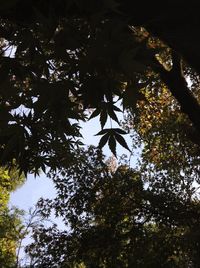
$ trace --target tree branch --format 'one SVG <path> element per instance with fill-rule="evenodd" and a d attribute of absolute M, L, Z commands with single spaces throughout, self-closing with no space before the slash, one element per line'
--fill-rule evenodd
<path fill-rule="evenodd" d="M 180 56 L 175 53 L 173 53 L 172 57 L 173 61 L 173 65 L 172 70 L 168 71 L 163 68 L 159 68 L 159 73 L 162 80 L 167 86 L 172 94 L 176 99 L 180 105 L 181 109 L 183 113 L 187 114 L 192 123 L 194 127 L 199 133 L 200 135 L 200 105 L 197 100 L 191 92 L 187 85 L 187 83 L 182 73 L 181 66 Z"/>

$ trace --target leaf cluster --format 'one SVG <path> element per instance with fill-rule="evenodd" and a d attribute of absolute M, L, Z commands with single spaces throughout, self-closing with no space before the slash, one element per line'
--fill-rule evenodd
<path fill-rule="evenodd" d="M 10 268 L 14 267 L 16 263 L 16 251 L 22 234 L 21 229 L 23 225 L 21 221 L 22 212 L 16 208 L 9 208 L 8 204 L 10 195 L 11 192 L 21 185 L 24 181 L 24 176 L 19 176 L 19 172 L 15 169 L 9 171 L 2 167 L 0 169 L 0 267 Z"/>
<path fill-rule="evenodd" d="M 11 1 L 0 9 L 1 20 L 0 25 L 1 48 L 0 65 L 1 78 L 0 103 L 1 120 L 0 125 L 0 138 L 1 164 L 10 166 L 14 158 L 22 171 L 38 173 L 41 168 L 44 172 L 47 167 L 54 169 L 73 161 L 74 148 L 80 145 L 78 140 L 80 136 L 78 120 L 85 120 L 85 110 L 95 108 L 92 118 L 100 114 L 100 122 L 103 129 L 108 116 L 118 123 L 118 117 L 116 113 L 120 111 L 113 99 L 122 98 L 124 107 L 134 107 L 137 100 L 141 95 L 138 90 L 138 74 L 145 74 L 154 67 L 158 65 L 155 60 L 155 55 L 159 49 L 149 45 L 149 34 L 141 28 L 131 27 L 121 16 L 117 10 L 115 1 L 104 1 L 101 7 L 97 1 L 86 5 L 81 1 L 46 1 L 40 2 L 18 0 L 20 1 Z M 118 132 L 108 138 L 113 153 L 115 154 L 117 142 L 127 148 L 122 136 Z M 21 11 L 21 6 L 28 11 L 26 17 Z M 138 38 L 139 32 L 143 38 Z"/>
<path fill-rule="evenodd" d="M 66 226 L 66 230 L 61 231 L 55 226 L 38 228 L 33 235 L 34 241 L 26 250 L 36 263 L 36 267 L 47 267 L 51 265 L 58 264 L 63 267 L 95 267 L 186 267 L 191 263 L 195 265 L 199 262 L 198 251 L 198 240 L 197 229 L 199 218 L 199 202 L 191 198 L 192 190 L 185 193 L 177 182 L 165 180 L 165 175 L 155 179 L 156 186 L 152 187 L 152 183 L 148 188 L 145 183 L 147 175 L 122 164 L 112 172 L 100 152 L 91 147 L 86 151 L 80 151 L 77 156 L 78 160 L 76 164 L 67 169 L 63 169 L 59 174 L 48 174 L 53 178 L 57 192 L 55 199 L 48 200 L 41 199 L 38 204 L 42 214 L 48 218 L 53 211 L 57 216 L 61 216 Z"/>

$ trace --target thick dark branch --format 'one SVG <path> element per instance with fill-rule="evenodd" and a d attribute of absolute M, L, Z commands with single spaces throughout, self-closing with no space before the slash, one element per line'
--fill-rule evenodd
<path fill-rule="evenodd" d="M 200 133 L 200 105 L 197 100 L 191 92 L 187 85 L 187 83 L 182 73 L 180 57 L 179 56 L 174 54 L 173 57 L 173 66 L 171 70 L 172 71 L 167 71 L 163 68 L 159 70 L 160 76 L 162 80 L 168 87 L 172 94 L 176 99 L 180 105 L 182 112 L 183 112 L 188 115 L 188 116 L 196 130 Z"/>

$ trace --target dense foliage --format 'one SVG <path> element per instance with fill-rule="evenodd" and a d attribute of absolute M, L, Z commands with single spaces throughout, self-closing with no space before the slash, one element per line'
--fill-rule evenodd
<path fill-rule="evenodd" d="M 190 76 L 195 76 L 193 68 L 199 71 L 198 61 L 199 56 L 196 42 L 191 39 L 200 23 L 196 8 L 195 1 L 190 1 L 189 8 L 184 8 L 188 5 L 179 1 L 167 1 L 164 8 L 160 7 L 153 0 L 149 3 L 116 0 L 92 1 L 76 1 L 70 0 L 48 1 L 36 1 L 10 0 L 0 6 L 0 26 L 1 48 L 0 64 L 1 80 L 1 109 L 0 136 L 1 164 L 11 166 L 14 158 L 23 172 L 37 172 L 41 167 L 44 171 L 48 167 L 55 169 L 68 164 L 73 160 L 74 148 L 80 145 L 79 120 L 85 120 L 88 108 L 94 108 L 93 117 L 100 115 L 100 122 L 103 129 L 108 117 L 118 122 L 117 113 L 119 109 L 115 104 L 116 99 L 123 99 L 124 108 L 134 104 L 136 100 L 140 98 L 141 75 L 149 86 L 161 79 L 178 102 L 183 112 L 189 117 L 194 128 L 199 132 L 200 128 L 200 109 L 198 101 L 187 85 L 186 77 L 190 69 Z M 101 147 L 107 142 L 111 150 L 115 155 L 116 142 L 127 148 L 125 141 L 118 129 L 109 129 L 102 132 Z M 181 12 L 176 12 L 179 7 Z"/>
<path fill-rule="evenodd" d="M 13 191 L 24 182 L 24 177 L 19 175 L 16 169 L 9 172 L 9 171 L 4 168 L 0 168 L 0 266 L 3 268 L 11 268 L 15 266 L 16 262 L 16 251 L 18 247 L 18 244 L 21 238 L 21 232 L 22 224 L 21 220 L 22 212 L 16 208 L 9 208 L 8 204 L 9 200 L 10 194 Z"/>
<path fill-rule="evenodd" d="M 59 173 L 49 174 L 55 184 L 57 195 L 53 200 L 41 199 L 38 204 L 42 215 L 49 218 L 52 212 L 62 218 L 67 229 L 61 231 L 54 225 L 48 228 L 42 225 L 36 228 L 33 235 L 34 241 L 27 249 L 32 259 L 33 267 L 82 267 L 199 267 L 199 228 L 200 206 L 198 195 L 196 195 L 191 181 L 186 178 L 172 177 L 167 173 L 158 172 L 151 177 L 149 173 L 128 167 L 126 161 L 117 166 L 111 161 L 106 161 L 100 152 L 91 147 L 86 151 L 78 151 L 76 164 L 67 169 L 62 169 Z"/>
<path fill-rule="evenodd" d="M 54 181 L 58 193 L 54 200 L 40 200 L 38 206 L 42 217 L 50 217 L 52 212 L 63 219 L 67 229 L 61 232 L 55 225 L 48 227 L 42 225 L 33 227 L 33 243 L 26 249 L 31 259 L 30 267 L 105 267 L 159 267 L 199 267 L 200 237 L 199 228 L 200 206 L 198 193 L 200 169 L 200 95 L 199 90 L 200 54 L 198 36 L 200 25 L 199 10 L 196 6 L 196 1 L 166 1 L 162 7 L 157 1 L 87 0 L 8 0 L 0 5 L 0 165 L 4 167 L 0 182 L 2 214 L 18 228 L 18 218 L 13 214 L 6 214 L 9 191 L 13 189 L 16 180 L 8 176 L 10 171 L 16 164 L 21 172 L 38 174 L 41 169 Z M 140 153 L 136 167 L 131 167 L 130 161 L 122 161 L 114 166 L 106 161 L 100 150 L 107 142 L 113 155 L 117 155 L 116 147 L 117 142 L 130 152 L 131 144 L 127 145 L 124 136 L 128 131 L 132 135 L 133 155 L 136 151 Z M 99 149 L 81 147 L 80 122 L 99 117 L 100 131 L 96 134 L 100 136 Z M 13 264 L 16 241 L 11 230 L 4 229 L 2 236 L 11 235 L 9 242 L 0 241 L 2 262 L 9 258 L 8 267 Z M 119 123 L 118 112 L 123 112 L 126 116 L 122 126 L 112 128 L 112 121 Z M 0 220 L 1 230 L 8 227 L 7 220 Z M 110 128 L 105 124 L 110 121 Z"/>

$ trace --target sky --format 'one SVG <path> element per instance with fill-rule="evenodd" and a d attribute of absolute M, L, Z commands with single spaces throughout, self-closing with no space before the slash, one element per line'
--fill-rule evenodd
<path fill-rule="evenodd" d="M 38 177 L 34 177 L 34 175 L 28 175 L 27 179 L 24 185 L 11 194 L 10 203 L 10 205 L 12 205 L 16 206 L 21 209 L 28 211 L 30 207 L 31 209 L 40 197 L 48 198 L 52 198 L 54 197 L 56 192 L 53 185 L 52 181 L 46 177 L 47 176 L 43 173 Z M 96 146 L 98 145 L 99 140 L 99 136 L 93 136 L 100 131 L 100 127 L 99 123 L 97 119 L 92 119 L 92 120 L 86 123 L 82 124 L 82 128 L 81 132 L 84 138 L 83 140 L 84 144 L 88 144 L 86 145 L 92 144 Z M 107 147 L 105 150 L 106 154 L 111 154 L 108 149 Z"/>
<path fill-rule="evenodd" d="M 27 211 L 34 206 L 40 197 L 47 198 L 52 198 L 55 196 L 56 192 L 53 185 L 52 181 L 46 177 L 44 173 L 40 173 L 42 174 L 38 177 L 34 177 L 34 175 L 28 175 L 27 179 L 23 186 L 19 188 L 14 192 L 11 195 L 10 201 L 10 205 L 14 205 L 23 210 Z M 81 133 L 84 138 L 83 141 L 84 144 L 89 145 L 94 144 L 92 145 L 98 146 L 99 141 L 101 136 L 93 136 L 98 133 L 101 129 L 98 117 L 80 125 L 82 128 Z M 125 148 L 124 150 L 121 146 L 117 146 L 117 151 L 120 155 L 124 153 L 129 154 L 129 153 Z M 107 145 L 103 149 L 104 154 L 108 157 L 112 155 Z M 112 122 L 113 127 L 119 127 L 116 122 Z M 105 128 L 110 128 L 109 121 L 105 126 Z M 121 120 L 123 116 L 119 116 L 119 120 Z M 129 137 L 125 137 L 126 139 Z M 130 145 L 130 139 L 129 142 Z"/>
<path fill-rule="evenodd" d="M 25 211 L 27 215 L 26 215 L 25 219 L 28 218 L 28 214 L 31 207 L 34 211 L 34 206 L 40 198 L 48 198 L 53 199 L 56 195 L 56 191 L 52 182 L 44 173 L 41 173 L 40 176 L 34 177 L 34 175 L 28 175 L 27 179 L 23 185 L 11 194 L 9 203 L 10 207 L 14 206 Z M 84 136 L 83 143 L 87 145 L 93 144 L 93 145 L 97 146 L 99 141 L 99 137 L 93 136 L 100 131 L 100 127 L 98 119 L 93 119 L 86 123 L 82 124 L 82 128 L 81 133 Z M 26 260 L 26 255 L 24 251 L 24 247 L 32 242 L 29 234 L 22 242 L 22 246 L 19 253 L 21 264 L 26 264 L 27 258 Z M 58 225 L 59 229 L 66 229 L 61 219 L 56 219 L 52 217 L 53 222 L 54 222 Z M 104 151 L 107 155 L 111 154 L 107 148 L 105 148 Z"/>
<path fill-rule="evenodd" d="M 15 206 L 28 212 L 29 209 L 34 207 L 34 206 L 41 197 L 46 198 L 54 198 L 56 194 L 56 191 L 52 182 L 44 173 L 41 173 L 40 176 L 34 177 L 34 175 L 28 175 L 25 183 L 19 188 L 15 192 L 11 193 L 10 202 L 10 206 Z M 82 130 L 81 128 L 81 133 L 83 137 L 83 143 L 87 145 L 92 145 L 98 146 L 99 141 L 101 136 L 95 136 L 101 129 L 99 121 L 99 118 L 94 118 L 87 122 L 81 124 Z M 117 152 L 120 154 L 130 154 L 127 150 L 122 147 L 117 145 Z M 104 154 L 108 157 L 113 155 L 106 144 L 103 150 Z M 126 136 L 127 143 L 131 144 L 130 143 L 130 137 Z M 109 121 L 105 126 L 105 128 L 110 128 Z M 114 121 L 113 127 L 120 127 Z M 119 116 L 119 120 L 121 120 L 123 116 Z"/>
<path fill-rule="evenodd" d="M 23 210 L 28 214 L 28 212 L 31 208 L 34 209 L 34 206 L 40 198 L 48 198 L 53 199 L 56 195 L 56 191 L 52 182 L 44 173 L 41 173 L 40 176 L 34 177 L 34 175 L 28 175 L 28 176 L 24 184 L 13 193 L 11 193 L 10 202 L 10 206 L 15 206 Z M 99 121 L 99 118 L 94 118 L 86 123 L 82 123 L 81 126 L 82 128 L 81 133 L 84 138 L 83 143 L 87 145 L 93 145 L 98 146 L 99 141 L 101 136 L 93 136 L 98 133 L 101 129 Z M 20 251 L 20 257 L 22 264 L 26 262 L 26 255 L 23 250 L 24 246 L 25 246 L 31 242 L 30 236 L 28 236 L 23 240 L 22 245 L 23 245 Z M 55 222 L 61 230 L 65 228 L 64 224 L 60 218 L 56 219 L 52 217 L 53 222 Z M 130 154 L 127 150 L 120 146 L 117 146 L 117 150 L 118 154 Z M 109 149 L 107 144 L 103 149 L 104 154 L 108 157 L 113 156 Z M 127 136 L 123 138 L 130 144 L 130 137 Z M 112 122 L 112 127 L 119 127 L 118 125 Z M 105 126 L 105 128 L 110 128 L 109 122 Z M 123 116 L 119 116 L 119 120 L 121 120 Z"/>

